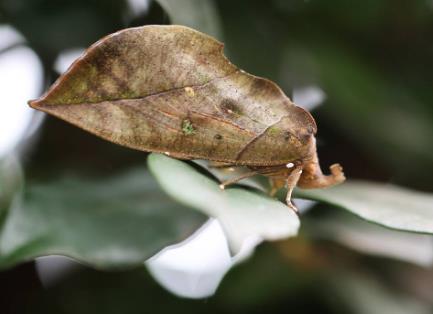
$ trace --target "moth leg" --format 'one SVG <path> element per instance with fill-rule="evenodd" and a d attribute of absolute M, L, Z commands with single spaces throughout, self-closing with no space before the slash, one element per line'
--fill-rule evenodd
<path fill-rule="evenodd" d="M 291 208 L 298 216 L 299 212 L 296 206 L 292 203 L 291 199 L 293 190 L 296 186 L 298 183 L 300 178 L 303 171 L 301 166 L 296 166 L 298 167 L 293 168 L 293 170 L 286 179 L 287 185 L 288 192 L 287 190 L 286 200 L 287 206 Z"/>
<path fill-rule="evenodd" d="M 222 190 L 223 189 L 227 186 L 233 184 L 246 178 L 254 176 L 258 174 L 258 171 L 254 170 L 242 174 L 238 176 L 228 180 L 222 182 L 219 186 Z"/>
<path fill-rule="evenodd" d="M 323 188 L 332 186 L 344 182 L 345 178 L 342 167 L 338 164 L 334 164 L 330 166 L 331 175 L 324 175 L 320 167 L 318 159 L 317 154 L 315 154 L 314 159 L 304 164 L 302 176 L 300 178 L 298 184 L 299 187 L 306 189 Z"/>
<path fill-rule="evenodd" d="M 274 197 L 278 191 L 280 189 L 285 186 L 286 182 L 286 179 L 280 177 L 276 178 L 274 177 L 270 177 L 269 179 L 271 187 L 269 194 L 272 197 Z"/>

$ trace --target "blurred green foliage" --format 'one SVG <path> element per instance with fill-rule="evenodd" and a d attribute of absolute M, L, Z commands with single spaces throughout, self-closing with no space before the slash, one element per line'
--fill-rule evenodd
<path fill-rule="evenodd" d="M 159 188 L 147 171 L 142 168 L 135 168 L 118 176 L 96 181 L 85 178 L 68 177 L 51 179 L 49 183 L 28 182 L 26 191 L 19 201 L 11 206 L 1 234 L 0 249 L 0 269 L 41 256 L 56 254 L 68 256 L 99 269 L 122 269 L 139 265 L 166 246 L 182 240 L 191 234 L 205 222 L 206 217 L 170 200 Z"/>

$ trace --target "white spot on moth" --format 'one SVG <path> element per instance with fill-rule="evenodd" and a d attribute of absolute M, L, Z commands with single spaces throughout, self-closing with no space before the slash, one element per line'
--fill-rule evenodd
<path fill-rule="evenodd" d="M 170 153 L 168 152 L 163 153 L 168 156 L 170 156 Z"/>
<path fill-rule="evenodd" d="M 291 163 L 291 162 L 287 164 L 286 167 L 289 168 L 289 169 L 294 167 L 294 163 Z"/>
<path fill-rule="evenodd" d="M 225 189 L 225 186 L 222 184 L 220 184 L 219 187 L 222 191 L 223 190 Z"/>

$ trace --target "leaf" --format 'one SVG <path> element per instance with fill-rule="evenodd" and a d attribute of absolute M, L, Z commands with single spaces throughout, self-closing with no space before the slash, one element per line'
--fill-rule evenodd
<path fill-rule="evenodd" d="M 156 0 L 168 14 L 172 24 L 175 24 L 187 26 L 221 39 L 222 37 L 221 25 L 218 14 L 217 9 L 213 0 L 184 0 L 180 1 L 176 0 Z"/>
<path fill-rule="evenodd" d="M 45 95 L 38 100 L 29 102 L 31 106 L 60 118 L 112 142 L 135 149 L 160 153 L 169 152 L 174 158 L 203 159 L 253 165 L 281 165 L 294 160 L 303 159 L 313 151 L 314 142 L 311 138 L 316 130 L 316 125 L 310 114 L 293 104 L 275 84 L 267 80 L 250 75 L 238 69 L 226 59 L 222 53 L 223 45 L 211 37 L 188 28 L 179 26 L 145 26 L 121 31 L 109 36 L 92 46 L 51 88 Z"/>
<path fill-rule="evenodd" d="M 29 184 L 21 202 L 11 208 L 3 227 L 0 239 L 0 267 L 5 268 L 39 256 L 50 255 L 65 255 L 97 268 L 108 269 L 115 269 L 142 265 L 144 261 L 166 246 L 179 242 L 194 232 L 206 219 L 204 215 L 190 210 L 172 201 L 163 194 L 145 170 L 138 168 L 112 178 L 96 181 L 90 181 L 77 178 L 65 178 L 45 183 Z"/>
<path fill-rule="evenodd" d="M 180 297 L 196 299 L 207 298 L 214 294 L 227 272 L 234 266 L 236 258 L 231 256 L 225 234 L 218 221 L 212 218 L 192 236 L 181 243 L 172 247 L 168 247 L 145 263 L 147 269 L 158 283 L 173 294 Z"/>
<path fill-rule="evenodd" d="M 340 212 L 340 214 L 332 213 L 324 217 L 317 217 L 308 221 L 303 220 L 304 225 L 308 231 L 307 232 L 315 237 L 333 240 L 357 251 L 363 253 L 376 256 L 381 256 L 400 260 L 424 267 L 429 267 L 433 265 L 433 237 L 428 235 L 397 231 L 384 228 L 377 225 L 369 223 L 352 215 Z"/>
<path fill-rule="evenodd" d="M 357 272 L 340 271 L 340 273 L 333 272 L 327 276 L 329 280 L 326 284 L 327 288 L 326 294 L 328 298 L 337 299 L 341 301 L 345 305 L 349 307 L 351 313 L 359 314 L 382 313 L 404 314 L 408 313 L 419 314 L 426 314 L 431 312 L 431 306 L 425 301 L 419 300 L 406 292 L 396 291 L 396 287 L 390 288 L 380 281 L 372 274 L 367 273 L 364 271 L 361 275 L 358 268 Z"/>
<path fill-rule="evenodd" d="M 230 246 L 234 253 L 238 252 L 245 240 L 260 238 L 267 240 L 274 240 L 286 238 L 297 234 L 300 223 L 297 215 L 284 204 L 259 193 L 255 193 L 239 188 L 229 188 L 225 190 L 220 189 L 218 183 L 199 173 L 192 167 L 183 162 L 159 154 L 151 154 L 148 158 L 149 168 L 165 192 L 180 202 L 218 219 L 222 225 L 228 237 Z"/>
<path fill-rule="evenodd" d="M 140 313 L 151 305 L 153 313 L 188 313 L 193 314 L 206 313 L 210 314 L 233 313 L 242 314 L 264 312 L 256 310 L 270 304 L 275 309 L 272 313 L 285 312 L 288 300 L 295 300 L 303 304 L 314 303 L 313 309 L 320 308 L 321 313 L 333 313 L 328 302 L 319 296 L 314 288 L 322 282 L 309 280 L 308 276 L 316 278 L 321 276 L 312 276 L 290 266 L 277 251 L 270 246 L 263 246 L 258 249 L 253 259 L 236 267 L 222 283 L 215 296 L 201 301 L 175 297 L 162 289 L 148 273 L 140 269 L 132 271 L 110 273 L 94 271 L 90 269 L 83 269 L 63 278 L 58 284 L 42 288 L 31 296 L 35 297 L 32 303 L 32 314 L 56 314 L 60 313 L 91 314 L 99 313 L 110 314 L 118 314 L 121 308 L 123 314 L 131 314 Z M 307 310 L 296 313 L 312 313 Z M 60 302 L 53 302 L 53 300 L 63 300 Z"/>
<path fill-rule="evenodd" d="M 16 156 L 10 155 L 5 158 L 0 160 L 0 229 L 8 209 L 16 198 L 16 195 L 21 191 L 23 183 L 23 175 L 20 163 Z"/>
<path fill-rule="evenodd" d="M 340 207 L 366 220 L 394 229 L 413 232 L 433 234 L 433 194 L 414 191 L 397 186 L 363 181 L 356 181 L 352 180 L 341 185 L 326 189 L 308 190 L 297 190 L 295 196 L 297 197 L 320 201 Z"/>

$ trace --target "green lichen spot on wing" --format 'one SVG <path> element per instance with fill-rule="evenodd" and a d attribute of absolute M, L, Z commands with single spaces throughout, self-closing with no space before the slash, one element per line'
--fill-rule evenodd
<path fill-rule="evenodd" d="M 190 135 L 194 134 L 196 130 L 195 129 L 192 124 L 190 120 L 186 119 L 185 119 L 182 124 L 182 130 L 185 135 Z"/>

